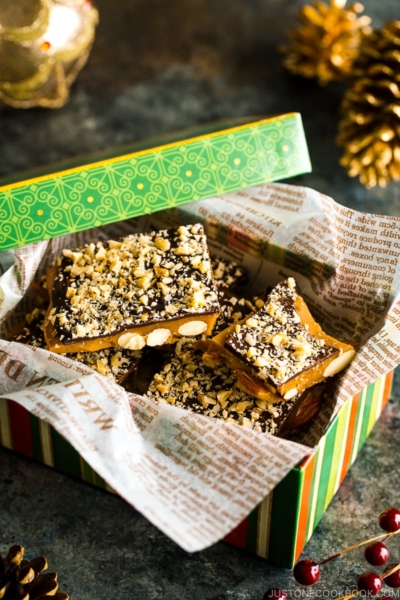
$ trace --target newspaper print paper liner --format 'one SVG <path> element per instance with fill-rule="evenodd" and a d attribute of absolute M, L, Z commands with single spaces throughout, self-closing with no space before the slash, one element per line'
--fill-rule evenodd
<path fill-rule="evenodd" d="M 283 184 L 269 184 L 170 210 L 150 217 L 150 226 L 157 227 L 160 222 L 169 227 L 178 222 L 194 222 L 201 219 L 205 227 L 210 248 L 244 263 L 250 272 L 250 284 L 245 291 L 250 295 L 293 275 L 297 283 L 297 290 L 304 298 L 315 318 L 329 334 L 354 343 L 358 352 L 355 358 L 332 391 L 333 396 L 307 430 L 295 435 L 296 440 L 313 447 L 343 404 L 365 387 L 396 367 L 400 362 L 400 218 L 358 212 L 339 205 L 333 199 L 308 188 Z"/>
<path fill-rule="evenodd" d="M 240 522 L 310 450 L 303 445 L 261 434 L 169 406 L 156 404 L 146 398 L 128 394 L 118 386 L 84 366 L 46 351 L 0 340 L 1 396 L 14 400 L 57 429 L 95 470 L 123 497 L 187 551 L 201 550 L 222 538 Z M 249 269 L 251 280 L 248 292 L 255 292 L 290 275 L 295 276 L 301 293 L 328 332 L 362 343 L 352 364 L 340 381 L 330 407 L 325 407 L 315 425 L 299 439 L 310 446 L 316 443 L 323 428 L 345 400 L 400 363 L 400 319 L 398 254 L 400 219 L 369 215 L 345 209 L 326 196 L 305 188 L 273 184 L 200 202 L 177 209 L 43 243 L 0 255 L 4 273 L 0 278 L 0 318 L 5 328 L 18 318 L 9 311 L 25 293 L 28 283 L 47 247 L 39 272 L 66 246 L 79 245 L 83 240 L 105 239 L 140 230 L 172 226 L 176 223 L 201 221 L 205 224 L 210 246 L 220 254 L 241 260 Z M 23 263 L 25 277 L 19 273 Z"/>

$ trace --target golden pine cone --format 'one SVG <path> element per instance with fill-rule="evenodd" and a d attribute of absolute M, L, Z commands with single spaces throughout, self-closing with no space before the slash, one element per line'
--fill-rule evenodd
<path fill-rule="evenodd" d="M 374 32 L 365 39 L 360 49 L 360 54 L 354 66 L 354 74 L 356 78 L 352 86 L 344 96 L 341 107 L 343 118 L 340 123 L 337 143 L 345 149 L 341 162 L 351 177 L 358 176 L 362 184 L 369 188 L 376 186 L 385 187 L 390 180 L 400 180 L 400 21 L 391 21 L 379 30 Z"/>
<path fill-rule="evenodd" d="M 356 3 L 345 9 L 346 0 L 331 0 L 329 5 L 319 0 L 315 0 L 312 5 L 306 5 L 301 8 L 298 17 L 301 24 L 286 35 L 290 43 L 280 49 L 286 54 L 284 65 L 291 73 L 296 74 L 309 78 L 317 78 L 320 84 L 324 85 L 331 81 L 341 81 L 350 75 L 353 63 L 357 55 L 362 38 L 371 32 L 369 25 L 371 19 L 367 16 L 356 16 L 364 10 L 363 4 Z"/>
<path fill-rule="evenodd" d="M 58 592 L 57 573 L 52 573 L 43 574 L 42 572 L 48 568 L 47 560 L 43 557 L 39 556 L 30 561 L 23 559 L 24 549 L 21 545 L 15 545 L 10 548 L 5 558 L 0 555 L 0 599 L 5 600 L 69 600 L 68 594 L 62 592 Z"/>

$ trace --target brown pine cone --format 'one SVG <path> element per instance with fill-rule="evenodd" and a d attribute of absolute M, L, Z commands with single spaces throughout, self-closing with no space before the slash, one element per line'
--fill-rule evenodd
<path fill-rule="evenodd" d="M 286 54 L 284 65 L 291 73 L 296 74 L 309 78 L 316 77 L 322 86 L 331 81 L 338 81 L 350 76 L 353 62 L 357 56 L 362 37 L 371 32 L 369 25 L 371 19 L 367 16 L 358 16 L 364 9 L 363 5 L 358 2 L 346 8 L 346 0 L 331 0 L 330 4 L 326 4 L 320 0 L 315 0 L 312 4 L 303 6 L 298 15 L 300 25 L 287 33 L 288 43 L 280 49 Z"/>
<path fill-rule="evenodd" d="M 24 553 L 24 548 L 19 545 L 13 545 L 9 550 L 5 558 L 0 555 L 0 599 L 5 600 L 46 600 L 51 598 L 53 600 L 68 600 L 70 595 L 58 591 L 57 573 L 52 573 L 43 574 L 42 572 L 48 568 L 47 560 L 41 556 L 37 557 L 30 561 L 23 559 Z"/>
<path fill-rule="evenodd" d="M 362 184 L 369 188 L 376 186 L 385 187 L 390 180 L 400 180 L 400 21 L 392 21 L 365 38 L 360 49 L 360 54 L 354 66 L 354 83 L 344 96 L 341 109 L 343 117 L 339 125 L 338 144 L 344 148 L 344 154 L 340 163 L 347 168 L 348 174 L 352 177 L 358 176 Z"/>

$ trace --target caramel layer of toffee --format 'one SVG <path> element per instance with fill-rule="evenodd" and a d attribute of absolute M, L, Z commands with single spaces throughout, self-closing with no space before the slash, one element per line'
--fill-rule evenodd
<path fill-rule="evenodd" d="M 204 357 L 206 364 L 215 366 L 222 360 L 236 372 L 241 388 L 256 397 L 273 402 L 273 398 L 276 394 L 288 400 L 345 368 L 354 357 L 355 351 L 352 346 L 328 336 L 314 320 L 302 298 L 296 294 L 294 280 L 290 277 L 288 281 L 278 284 L 270 294 L 265 303 L 258 311 L 214 337 Z"/>
<path fill-rule="evenodd" d="M 160 346 L 173 341 L 178 337 L 211 333 L 220 309 L 203 227 L 199 224 L 144 234 L 136 234 L 114 241 L 91 243 L 74 250 L 65 250 L 57 268 L 48 272 L 47 288 L 50 292 L 51 301 L 44 328 L 46 340 L 51 351 L 58 352 L 92 351 L 114 346 L 135 350 L 148 346 Z"/>
<path fill-rule="evenodd" d="M 126 350 L 115 348 L 109 348 L 93 352 L 79 352 L 75 354 L 67 353 L 62 355 L 77 361 L 91 368 L 101 374 L 119 383 L 123 382 L 128 376 L 136 370 L 142 360 L 143 351 Z M 48 350 L 44 336 L 43 329 L 43 324 L 46 310 L 37 308 L 25 316 L 26 321 L 19 326 L 10 339 L 10 340 Z"/>

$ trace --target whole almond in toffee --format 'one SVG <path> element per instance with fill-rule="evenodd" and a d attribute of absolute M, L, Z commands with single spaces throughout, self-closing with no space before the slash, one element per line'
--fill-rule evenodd
<path fill-rule="evenodd" d="M 143 355 L 143 351 L 126 350 L 117 348 L 106 348 L 98 351 L 71 353 L 66 353 L 62 355 L 79 362 L 89 367 L 119 384 L 121 383 L 138 368 L 142 361 Z M 15 328 L 10 337 L 10 340 L 43 349 L 48 350 L 43 331 L 43 325 L 46 311 L 43 309 L 36 308 L 25 316 L 25 321 Z"/>

